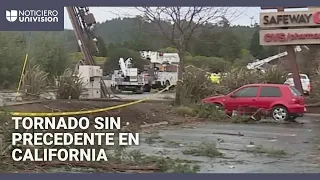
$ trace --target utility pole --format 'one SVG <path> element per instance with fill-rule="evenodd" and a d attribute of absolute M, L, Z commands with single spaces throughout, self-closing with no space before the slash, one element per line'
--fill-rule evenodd
<path fill-rule="evenodd" d="M 286 49 L 286 50 L 288 54 L 287 56 L 290 62 L 289 64 L 290 64 L 293 77 L 295 88 L 300 91 L 302 95 L 303 94 L 303 90 L 301 82 L 299 70 L 298 65 L 296 58 L 296 56 L 295 49 L 293 45 L 285 45 Z M 277 9 L 278 12 L 284 12 L 284 9 L 287 8 L 306 8 L 304 7 L 261 7 L 261 9 Z M 287 28 L 282 28 L 285 29 Z"/>
<path fill-rule="evenodd" d="M 87 42 L 84 35 L 88 35 L 90 41 L 94 39 L 90 39 L 91 38 L 93 38 L 90 29 L 96 22 L 94 18 L 93 14 L 87 12 L 89 11 L 87 7 L 66 7 L 70 20 L 74 30 L 77 41 L 83 55 L 85 63 L 89 65 L 95 66 L 96 64 L 89 50 L 88 45 L 88 40 Z M 107 97 L 108 93 L 107 88 L 103 80 L 101 78 L 101 88 L 103 97 Z"/>
<path fill-rule="evenodd" d="M 250 17 L 251 21 L 251 27 L 255 26 L 253 24 L 254 17 L 252 17 L 254 16 Z"/>
<path fill-rule="evenodd" d="M 295 88 L 300 91 L 301 94 L 303 94 L 303 87 L 302 87 L 300 74 L 297 61 L 296 59 L 296 55 L 294 46 L 290 45 L 286 45 L 286 50 L 288 54 L 287 56 L 290 62 L 289 64 L 290 64 L 293 77 Z M 278 7 L 277 10 L 279 12 L 284 12 L 284 8 L 282 7 Z"/>

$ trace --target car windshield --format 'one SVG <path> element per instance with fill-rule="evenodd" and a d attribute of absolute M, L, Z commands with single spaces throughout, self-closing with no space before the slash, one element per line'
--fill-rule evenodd
<path fill-rule="evenodd" d="M 290 86 L 290 89 L 293 96 L 302 96 L 302 94 L 294 87 Z"/>

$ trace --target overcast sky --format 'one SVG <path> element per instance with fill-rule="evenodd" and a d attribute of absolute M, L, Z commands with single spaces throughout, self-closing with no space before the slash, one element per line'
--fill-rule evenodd
<path fill-rule="evenodd" d="M 137 15 L 141 15 L 142 13 L 133 7 L 90 7 L 90 12 L 94 15 L 97 22 L 103 22 L 107 20 L 109 20 L 120 17 L 134 17 Z M 240 16 L 230 22 L 234 25 L 251 25 L 251 22 L 259 21 L 259 17 L 260 7 L 245 7 L 240 9 L 242 10 L 241 16 Z M 67 13 L 65 9 L 64 16 L 64 27 L 67 29 L 72 29 L 72 27 Z M 253 18 L 251 21 L 251 17 Z"/>
<path fill-rule="evenodd" d="M 143 14 L 134 7 L 90 7 L 90 12 L 94 15 L 97 22 L 104 22 L 107 20 L 109 20 L 120 17 L 134 17 L 137 15 L 141 15 Z M 245 25 L 250 26 L 252 22 L 254 24 L 255 22 L 259 23 L 259 14 L 261 10 L 260 7 L 234 7 L 238 9 L 237 10 L 241 11 L 241 15 L 235 19 L 231 21 L 232 26 L 233 25 Z M 72 27 L 67 13 L 65 9 L 64 14 L 64 27 L 67 29 L 72 29 Z M 305 10 L 307 9 L 290 9 L 290 11 Z M 277 11 L 275 10 L 266 10 L 269 11 Z"/>

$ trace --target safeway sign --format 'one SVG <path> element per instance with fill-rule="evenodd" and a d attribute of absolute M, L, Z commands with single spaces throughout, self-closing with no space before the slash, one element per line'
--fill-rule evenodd
<path fill-rule="evenodd" d="M 260 28 L 263 29 L 270 28 L 291 27 L 311 27 L 320 26 L 320 12 L 319 10 L 317 11 L 306 11 L 286 12 L 267 12 L 269 13 L 264 12 L 260 13 Z"/>

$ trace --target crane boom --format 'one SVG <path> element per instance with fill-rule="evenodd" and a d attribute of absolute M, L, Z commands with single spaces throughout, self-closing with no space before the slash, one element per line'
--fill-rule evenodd
<path fill-rule="evenodd" d="M 96 64 L 91 54 L 89 47 L 88 48 L 89 43 L 94 41 L 95 39 L 92 32 L 93 25 L 96 24 L 95 18 L 94 18 L 93 14 L 89 12 L 89 8 L 87 7 L 66 7 L 70 20 L 74 30 L 75 35 L 77 39 L 78 44 L 80 48 L 84 58 L 84 62 L 88 65 L 95 66 Z M 101 78 L 101 87 L 103 97 L 107 97 L 108 93 L 107 88 L 103 80 Z M 95 48 L 97 49 L 96 45 Z"/>
<path fill-rule="evenodd" d="M 256 60 L 255 62 L 249 63 L 248 62 L 247 68 L 250 69 L 257 69 L 264 65 L 265 64 L 270 62 L 274 60 L 288 55 L 288 53 L 287 52 L 283 52 L 276 55 L 272 56 L 271 56 L 267 58 L 260 60 Z M 298 46 L 296 47 L 295 48 L 295 52 L 299 52 L 303 50 L 300 48 L 302 47 Z"/>

